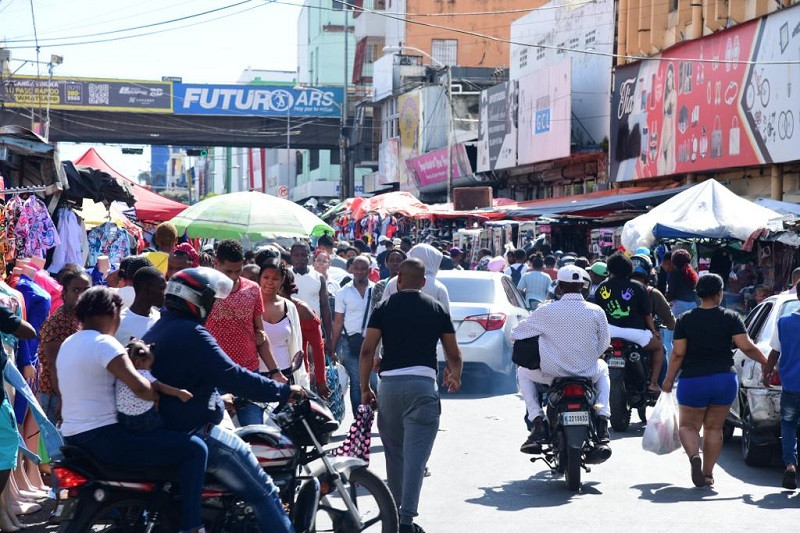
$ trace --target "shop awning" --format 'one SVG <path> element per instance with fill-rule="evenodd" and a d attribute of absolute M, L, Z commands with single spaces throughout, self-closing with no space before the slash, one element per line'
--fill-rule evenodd
<path fill-rule="evenodd" d="M 390 214 L 398 214 L 412 217 L 429 211 L 429 207 L 411 194 L 407 192 L 400 191 L 381 194 L 367 199 L 363 197 L 359 203 L 359 197 L 355 200 L 352 206 L 353 216 L 354 220 L 361 220 L 368 212 L 376 212 L 383 216 Z"/>
<path fill-rule="evenodd" d="M 131 185 L 136 202 L 135 208 L 137 219 L 143 222 L 159 223 L 170 220 L 185 210 L 188 206 L 179 202 L 174 201 L 149 190 L 118 172 L 109 165 L 97 152 L 94 148 L 90 148 L 87 152 L 73 162 L 76 167 L 84 166 L 103 171 L 116 178 L 123 180 Z"/>
<path fill-rule="evenodd" d="M 766 198 L 759 198 L 755 200 L 756 204 L 784 215 L 794 215 L 800 218 L 800 204 L 788 202 L 774 200 Z"/>
<path fill-rule="evenodd" d="M 466 211 L 454 211 L 452 202 L 429 205 L 428 212 L 415 215 L 414 218 L 430 220 L 464 218 L 472 217 L 484 220 L 499 220 L 506 217 L 505 212 L 496 211 L 495 208 L 500 207 L 508 207 L 517 205 L 517 202 L 506 198 L 497 198 L 493 200 L 493 207 L 482 209 Z"/>

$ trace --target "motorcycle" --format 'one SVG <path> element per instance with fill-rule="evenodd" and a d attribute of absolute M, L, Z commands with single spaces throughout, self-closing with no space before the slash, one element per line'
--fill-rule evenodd
<path fill-rule="evenodd" d="M 365 461 L 350 457 L 334 457 L 323 447 L 339 425 L 321 398 L 309 392 L 308 397 L 294 404 L 280 404 L 271 417 L 281 430 L 265 425 L 254 425 L 236 429 L 236 433 L 249 444 L 260 465 L 272 478 L 280 492 L 280 497 L 297 533 L 322 531 L 345 532 L 374 531 L 384 533 L 396 533 L 399 527 L 397 510 L 391 493 L 385 483 L 368 469 Z M 118 466 L 100 463 L 80 448 L 66 445 L 63 449 L 64 459 L 52 466 L 60 494 L 54 516 L 60 523 L 59 531 L 66 533 L 90 531 L 160 533 L 178 531 L 180 495 L 174 480 L 177 476 L 168 469 L 156 468 L 126 469 Z M 250 508 L 211 475 L 207 474 L 202 495 L 203 518 L 207 531 L 217 533 L 242 533 L 260 531 Z M 322 461 L 312 469 L 311 462 Z"/>
<path fill-rule="evenodd" d="M 608 365 L 609 369 L 611 385 L 609 406 L 611 412 L 610 421 L 612 428 L 616 431 L 624 432 L 629 428 L 632 409 L 636 409 L 641 422 L 646 423 L 646 407 L 655 405 L 659 394 L 648 390 L 649 379 L 651 371 L 651 352 L 644 350 L 641 346 L 623 339 L 613 338 L 610 347 L 604 355 L 604 359 Z"/>
<path fill-rule="evenodd" d="M 546 399 L 546 416 L 543 422 L 546 438 L 538 457 L 530 458 L 531 462 L 544 461 L 554 473 L 563 474 L 569 490 L 579 490 L 581 482 L 581 470 L 592 471 L 588 465 L 601 464 L 611 456 L 611 449 L 606 445 L 599 445 L 596 427 L 597 416 L 594 409 L 596 394 L 591 379 L 569 377 L 571 378 L 556 378 L 544 394 Z"/>

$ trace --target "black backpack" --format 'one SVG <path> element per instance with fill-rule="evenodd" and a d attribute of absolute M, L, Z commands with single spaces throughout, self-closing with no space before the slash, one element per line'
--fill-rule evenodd
<path fill-rule="evenodd" d="M 511 272 L 511 278 L 514 286 L 517 286 L 522 276 L 522 269 L 524 266 L 524 264 L 520 264 L 516 269 L 514 265 L 510 266 Z"/>

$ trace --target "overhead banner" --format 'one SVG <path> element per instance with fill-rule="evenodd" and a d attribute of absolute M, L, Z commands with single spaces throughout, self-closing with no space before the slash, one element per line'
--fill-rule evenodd
<path fill-rule="evenodd" d="M 424 154 L 418 157 L 406 160 L 407 167 L 413 173 L 417 186 L 421 190 L 432 185 L 447 182 L 447 162 L 448 148 L 444 147 Z M 453 181 L 463 176 L 471 175 L 472 171 L 464 144 L 457 144 L 452 147 L 451 156 L 451 177 Z"/>
<path fill-rule="evenodd" d="M 14 75 L 4 79 L 0 87 L 0 104 L 12 108 L 45 108 L 49 103 L 50 109 L 164 113 L 172 113 L 172 83 L 168 82 L 110 79 L 49 77 Z"/>
<path fill-rule="evenodd" d="M 379 146 L 379 169 L 374 182 L 378 185 L 386 185 L 400 182 L 399 150 L 399 138 L 390 138 L 384 140 Z"/>
<path fill-rule="evenodd" d="M 337 117 L 341 115 L 341 108 L 343 101 L 343 91 L 341 87 L 298 88 L 285 86 L 253 85 L 208 85 L 175 83 L 174 88 L 174 114 L 199 115 L 223 115 L 281 117 L 291 116 L 310 117 Z"/>
<path fill-rule="evenodd" d="M 422 92 L 419 88 L 410 92 L 399 95 L 397 104 L 399 119 L 400 142 L 399 151 L 399 161 L 406 161 L 419 155 L 422 144 Z M 401 175 L 400 190 L 416 194 L 418 192 L 413 174 L 406 165 L 400 164 Z"/>
<path fill-rule="evenodd" d="M 527 164 L 571 156 L 571 90 L 571 60 L 567 59 L 552 66 L 519 78 L 519 124 L 517 164 Z"/>
<path fill-rule="evenodd" d="M 659 60 L 649 60 L 616 68 L 612 109 L 610 161 L 611 178 L 618 182 L 658 176 L 791 161 L 798 159 L 800 140 L 800 109 L 797 104 L 800 93 L 800 8 L 793 7 L 703 38 L 677 46 L 661 55 Z M 753 65 L 726 61 L 753 61 Z M 769 62 L 794 62 L 789 64 L 769 64 Z"/>
<path fill-rule="evenodd" d="M 517 118 L 516 81 L 510 81 L 499 84 L 481 92 L 480 99 L 480 109 L 477 172 L 484 172 L 516 166 L 517 128 Z"/>

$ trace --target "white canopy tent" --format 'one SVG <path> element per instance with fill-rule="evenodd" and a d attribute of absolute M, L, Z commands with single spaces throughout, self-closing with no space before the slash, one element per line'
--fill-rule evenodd
<path fill-rule="evenodd" d="M 709 179 L 682 192 L 642 215 L 626 223 L 620 240 L 627 251 L 632 252 L 639 247 L 651 247 L 658 238 L 707 238 L 747 240 L 756 232 L 768 227 L 771 220 L 781 220 L 782 215 L 738 196 L 714 179 Z"/>

